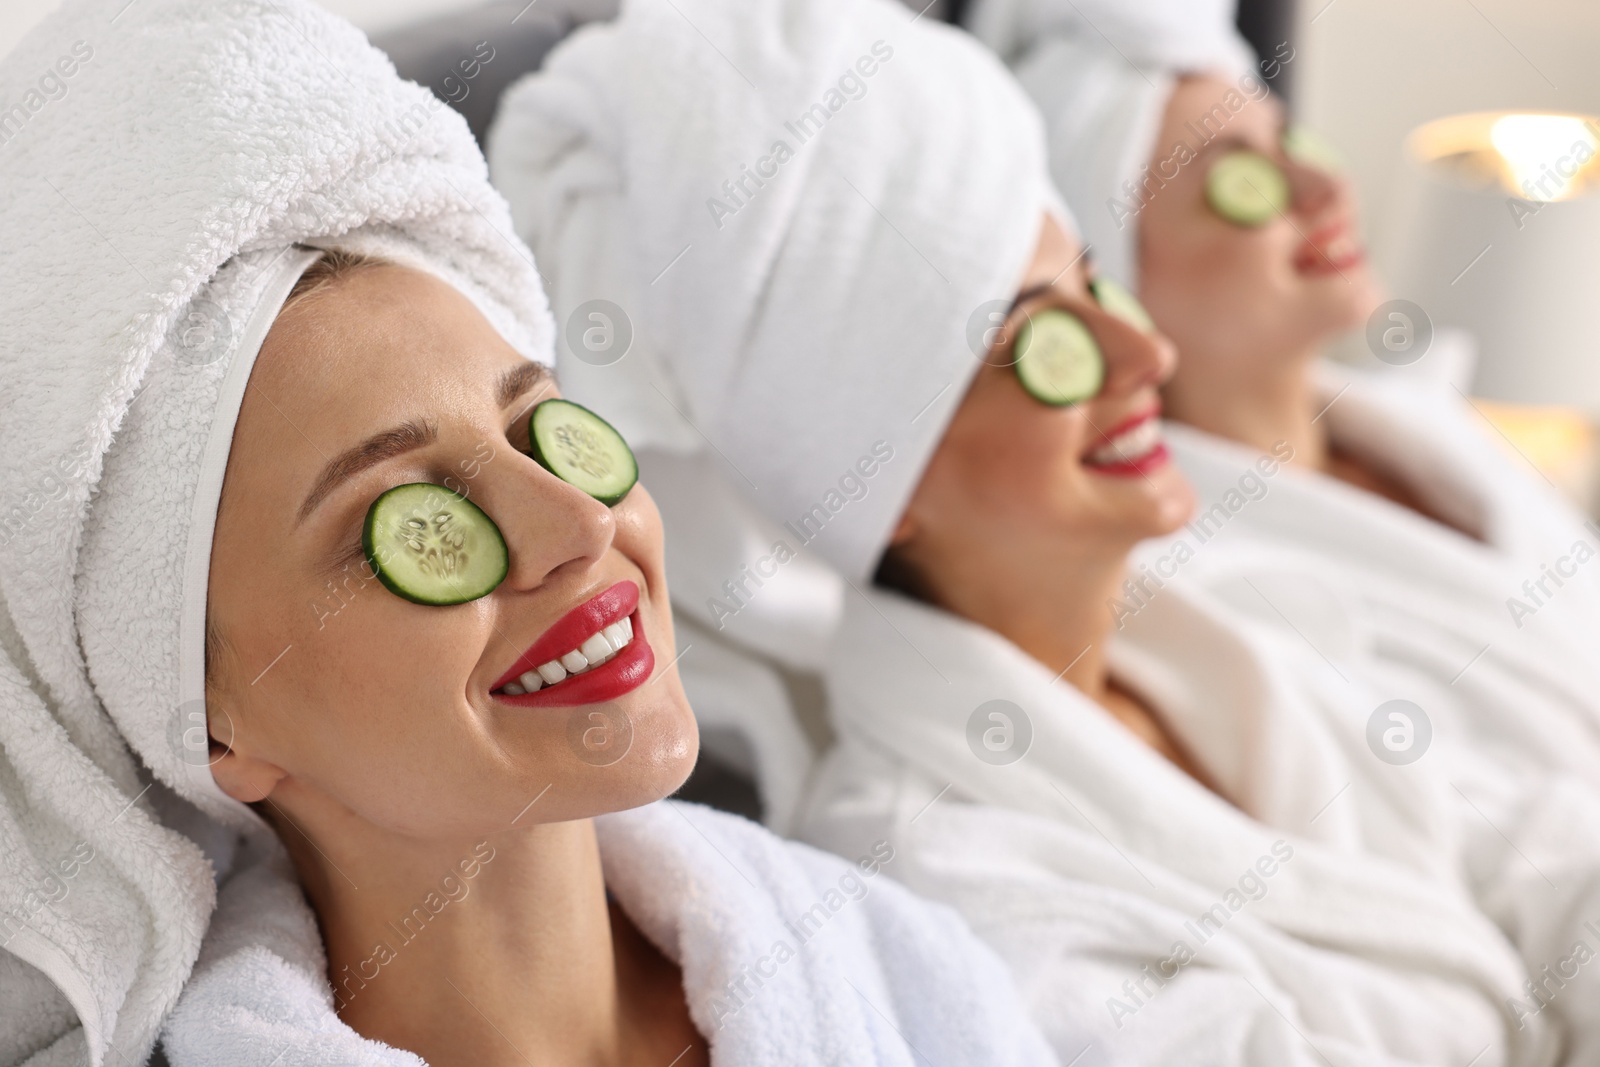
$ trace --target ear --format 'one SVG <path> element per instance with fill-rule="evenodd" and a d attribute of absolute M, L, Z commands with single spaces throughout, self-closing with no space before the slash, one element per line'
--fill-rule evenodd
<path fill-rule="evenodd" d="M 210 767 L 213 778 L 225 794 L 243 803 L 254 803 L 267 798 L 286 775 L 284 770 L 261 758 L 243 754 L 213 738 L 211 742 Z"/>

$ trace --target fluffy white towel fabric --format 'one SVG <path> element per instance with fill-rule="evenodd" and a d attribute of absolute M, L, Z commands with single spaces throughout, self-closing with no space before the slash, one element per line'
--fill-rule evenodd
<path fill-rule="evenodd" d="M 7 1058 L 52 1062 L 142 1061 L 195 958 L 214 902 L 213 876 L 196 841 L 157 817 L 153 801 L 244 828 L 255 818 L 220 792 L 210 777 L 205 739 L 203 637 L 211 533 L 234 421 L 254 355 L 285 293 L 311 257 L 292 248 L 303 241 L 375 251 L 434 271 L 465 292 L 526 356 L 549 360 L 553 329 L 536 275 L 463 121 L 423 89 L 404 82 L 354 28 L 301 0 L 140 0 L 70 0 L 35 29 L 0 67 L 0 99 L 11 101 L 0 149 L 0 216 L 8 238 L 0 264 L 0 384 L 0 586 L 13 632 L 0 668 L 0 851 L 8 857 L 0 883 L 6 954 L 0 955 Z"/>
<path fill-rule="evenodd" d="M 1047 178 L 1042 131 L 1033 108 L 1001 66 L 966 35 L 886 0 L 627 0 L 617 21 L 584 28 L 551 54 L 542 70 L 508 90 L 488 140 L 492 171 L 551 283 L 552 299 L 562 321 L 602 299 L 624 308 L 633 326 L 632 349 L 618 363 L 564 367 L 573 394 L 611 397 L 624 431 L 644 442 L 696 446 L 702 433 L 734 470 L 733 481 L 788 529 L 790 551 L 808 543 L 854 580 L 869 574 L 978 362 L 971 337 L 988 327 L 981 304 L 1011 299 L 1037 239 L 1044 210 L 1062 210 Z"/>
<path fill-rule="evenodd" d="M 1182 586 L 1168 585 L 1106 646 L 1115 679 L 1149 699 L 1222 795 L 1214 794 L 1161 757 L 1102 709 L 995 633 L 879 590 L 848 602 L 829 677 L 841 742 L 822 764 L 800 826 L 804 839 L 847 851 L 886 835 L 905 862 L 894 873 L 917 891 L 954 904 L 1011 965 L 1021 990 L 1063 1061 L 1093 1045 L 1108 1062 L 1271 1064 L 1536 1064 L 1592 1062 L 1600 975 L 1585 965 L 1600 942 L 1600 808 L 1587 785 L 1554 773 L 1514 779 L 1459 745 L 1449 757 L 1397 767 L 1377 758 L 1366 737 L 1369 716 L 1387 695 L 1313 653 L 1298 636 L 1263 626 Z M 1481 812 L 1465 801 L 1499 791 L 1500 805 Z"/>
<path fill-rule="evenodd" d="M 1043 113 L 1048 133 L 1051 171 L 1058 188 L 1077 217 L 1098 269 L 1131 287 L 1137 287 L 1136 232 L 1138 198 L 1130 192 L 1144 179 L 1143 168 L 1151 163 L 1163 112 L 1178 75 L 1209 72 L 1233 82 L 1257 76 L 1254 54 L 1233 28 L 1234 2 L 1222 0 L 975 0 L 965 16 L 970 29 L 1005 60 Z"/>
<path fill-rule="evenodd" d="M 646 936 L 681 968 L 692 1018 L 709 1040 L 713 1065 L 905 1065 L 931 1062 L 1042 1066 L 1057 1062 L 1025 1015 L 1004 967 L 946 907 L 918 900 L 889 878 L 900 862 L 894 841 L 873 842 L 854 862 L 778 839 L 750 823 L 706 808 L 669 801 L 596 819 L 607 887 Z M 222 888 L 219 910 L 244 937 L 210 941 L 164 1037 L 172 1067 L 303 1065 L 422 1066 L 418 1057 L 360 1037 L 335 1015 L 320 941 L 310 919 L 282 924 L 284 879 L 265 865 L 247 867 Z"/>
<path fill-rule="evenodd" d="M 1168 426 L 1171 448 L 1202 501 L 1196 519 L 1171 543 L 1148 547 L 1151 560 L 1174 554 L 1177 540 L 1190 544 L 1194 559 L 1174 569 L 1178 582 L 1196 582 L 1268 624 L 1316 627 L 1313 618 L 1332 619 L 1385 671 L 1392 684 L 1447 691 L 1486 750 L 1531 771 L 1552 767 L 1600 781 L 1600 529 L 1527 468 L 1455 391 L 1425 388 L 1394 376 L 1323 365 L 1318 374 L 1325 422 L 1335 447 L 1362 458 L 1413 490 L 1429 507 L 1482 540 L 1331 477 L 1290 466 L 1263 477 L 1254 450 L 1184 426 Z"/>

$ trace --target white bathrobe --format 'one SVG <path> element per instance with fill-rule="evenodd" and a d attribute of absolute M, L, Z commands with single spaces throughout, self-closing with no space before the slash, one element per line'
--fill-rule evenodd
<path fill-rule="evenodd" d="M 1336 660 L 1348 645 L 1359 645 L 1376 679 L 1417 702 L 1447 691 L 1481 741 L 1524 769 L 1555 768 L 1575 772 L 1600 786 L 1600 531 L 1569 505 L 1455 392 L 1328 366 L 1318 374 L 1324 416 L 1333 444 L 1395 477 L 1450 521 L 1479 535 L 1480 541 L 1382 497 L 1316 472 L 1266 462 L 1252 449 L 1184 426 L 1168 425 L 1167 439 L 1201 501 L 1196 518 L 1171 541 L 1143 546 L 1138 561 L 1149 567 L 1185 542 L 1194 552 L 1191 561 L 1165 566 L 1181 582 L 1195 582 L 1266 623 L 1297 628 Z"/>
<path fill-rule="evenodd" d="M 648 939 L 680 967 L 692 1019 L 709 1041 L 714 1067 L 976 1064 L 1046 1067 L 1057 1062 L 1023 1012 L 1002 965 L 948 908 L 918 900 L 884 875 L 900 862 L 894 842 L 880 839 L 847 860 L 780 839 L 742 819 L 695 805 L 668 801 L 596 819 L 607 888 Z M 352 1067 L 423 1067 L 420 1057 L 361 1037 L 335 1015 L 321 939 L 279 847 L 270 847 L 247 860 L 222 888 L 211 936 L 163 1034 L 172 1067 Z"/>
<path fill-rule="evenodd" d="M 1382 696 L 1284 634 L 1172 585 L 1140 610 L 1106 648 L 1114 676 L 1152 704 L 1222 795 L 1210 792 L 1029 656 L 993 632 L 882 590 L 849 600 L 828 676 L 839 740 L 814 781 L 801 821 L 802 838 L 850 854 L 878 836 L 898 843 L 896 876 L 921 893 L 953 903 L 1010 964 L 1024 996 L 1064 1062 L 1093 1046 L 1106 1062 L 1256 1064 L 1537 1064 L 1595 1062 L 1600 965 L 1578 962 L 1600 948 L 1600 809 L 1590 791 L 1560 775 L 1507 782 L 1500 766 L 1460 753 L 1398 767 L 1379 760 L 1366 742 L 1367 720 Z M 1532 1000 L 1524 982 L 1547 963 L 1557 971 L 1548 995 Z M 1493 827 L 1464 798 L 1488 794 L 1502 786 Z M 1009 743 L 1024 756 L 995 764 L 977 754 Z M 978 709 L 993 699 L 1015 703 L 1005 720 Z M 1439 751 L 1461 747 L 1441 725 Z"/>

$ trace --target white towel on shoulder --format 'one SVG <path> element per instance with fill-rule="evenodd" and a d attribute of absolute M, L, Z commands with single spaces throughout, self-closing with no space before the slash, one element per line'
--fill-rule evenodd
<path fill-rule="evenodd" d="M 890 878 L 899 862 L 892 841 L 877 842 L 849 860 L 778 839 L 752 823 L 696 805 L 666 801 L 596 819 L 607 888 L 641 931 L 681 969 L 691 1017 L 708 1040 L 715 1067 L 758 1067 L 775 1064 L 838 1067 L 909 1067 L 925 1063 L 1044 1067 L 1057 1062 L 1026 1017 L 1003 966 L 947 907 L 918 900 Z M 264 856 L 223 887 L 219 915 L 236 916 L 226 940 L 211 941 L 163 1036 L 172 1067 L 421 1066 L 417 1056 L 362 1038 L 336 1017 L 320 940 L 308 911 L 289 898 L 298 893 L 278 857 Z"/>

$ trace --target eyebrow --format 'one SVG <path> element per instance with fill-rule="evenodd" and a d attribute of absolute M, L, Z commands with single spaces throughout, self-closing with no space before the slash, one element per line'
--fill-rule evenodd
<path fill-rule="evenodd" d="M 383 462 L 435 443 L 439 436 L 438 425 L 427 419 L 410 419 L 398 425 L 374 434 L 340 453 L 327 463 L 300 507 L 295 522 L 297 528 L 342 483 Z M 495 391 L 496 405 L 503 409 L 528 392 L 549 382 L 551 372 L 542 364 L 526 361 L 504 372 L 497 383 Z"/>
<path fill-rule="evenodd" d="M 1050 282 L 1033 286 L 1018 293 L 1007 312 L 1007 318 L 1024 304 L 1041 296 L 1049 294 L 1054 294 L 1059 297 L 1064 296 L 1078 297 L 1079 295 L 1062 289 L 1056 282 Z"/>
<path fill-rule="evenodd" d="M 1195 154 L 1195 158 L 1210 156 L 1220 152 L 1239 149 L 1251 151 L 1261 151 L 1248 138 L 1235 132 L 1221 133 L 1201 148 L 1199 152 Z M 1283 127 L 1280 126 L 1277 136 L 1281 138 Z"/>

